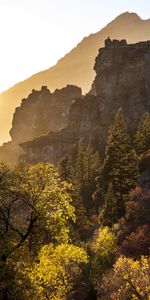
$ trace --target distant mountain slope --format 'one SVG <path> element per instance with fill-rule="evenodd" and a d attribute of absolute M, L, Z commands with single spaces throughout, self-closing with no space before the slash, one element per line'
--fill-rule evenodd
<path fill-rule="evenodd" d="M 11 125 L 14 110 L 16 106 L 20 105 L 21 99 L 27 96 L 33 88 L 38 89 L 43 85 L 47 85 L 52 92 L 56 88 L 60 88 L 69 84 L 79 85 L 83 89 L 83 93 L 89 90 L 95 75 L 93 69 L 95 58 L 97 55 L 99 48 L 103 46 L 105 38 L 108 36 L 118 39 L 127 39 L 128 43 L 133 43 L 142 40 L 150 39 L 150 20 L 143 20 L 136 14 L 127 12 L 120 15 L 100 31 L 85 38 L 69 53 L 59 60 L 57 64 L 49 69 L 36 74 L 22 82 L 17 84 L 6 91 L 0 94 L 0 143 L 9 139 L 9 132 Z"/>

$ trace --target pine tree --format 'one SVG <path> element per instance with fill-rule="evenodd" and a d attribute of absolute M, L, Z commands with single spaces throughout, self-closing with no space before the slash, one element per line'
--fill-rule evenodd
<path fill-rule="evenodd" d="M 76 208 L 80 206 L 80 210 L 84 211 L 88 217 L 97 211 L 96 202 L 94 201 L 92 196 L 94 192 L 96 187 L 96 183 L 95 179 L 99 173 L 100 166 L 101 164 L 98 152 L 94 151 L 93 146 L 82 140 L 79 140 L 76 150 L 72 158 L 66 155 L 60 161 L 58 170 L 61 178 L 66 181 L 72 183 L 73 186 L 76 192 L 77 198 L 80 201 L 75 201 L 75 206 Z M 84 205 L 84 210 L 83 208 Z"/>
<path fill-rule="evenodd" d="M 101 177 L 100 175 L 96 177 L 95 180 L 96 183 L 95 190 L 92 196 L 95 208 L 96 208 L 96 212 L 97 216 L 99 215 L 99 211 L 102 207 L 103 203 L 103 195 L 101 183 Z"/>
<path fill-rule="evenodd" d="M 140 155 L 146 151 L 148 151 L 150 148 L 150 114 L 147 112 L 145 112 L 142 117 L 141 121 L 138 127 L 135 137 L 134 143 L 135 149 L 137 154 Z"/>
<path fill-rule="evenodd" d="M 100 165 L 100 160 L 98 152 L 94 152 L 94 150 L 91 144 L 88 144 L 85 150 L 84 157 L 84 177 L 88 185 L 89 184 L 94 180 L 95 182 L 95 177 L 98 173 L 98 172 Z"/>
<path fill-rule="evenodd" d="M 138 167 L 136 154 L 134 150 L 132 149 L 131 144 L 130 138 L 127 132 L 127 129 L 124 121 L 122 109 L 120 108 L 117 113 L 115 119 L 114 123 L 109 133 L 108 140 L 105 153 L 105 157 L 101 175 L 101 182 L 104 195 L 107 193 L 110 182 L 113 186 L 114 195 L 117 202 L 118 216 L 119 218 L 124 214 L 125 210 L 125 204 L 124 206 L 125 199 L 131 189 L 135 187 L 138 177 Z"/>
<path fill-rule="evenodd" d="M 87 216 L 87 212 L 85 207 L 83 204 L 83 200 L 80 194 L 80 191 L 78 186 L 76 180 L 74 172 L 75 169 L 73 167 L 72 158 L 67 154 L 61 158 L 61 159 L 58 166 L 58 171 L 61 178 L 63 180 L 69 183 L 70 183 L 68 192 L 70 195 L 72 200 L 72 204 L 75 208 L 76 220 L 75 224 L 73 223 L 71 227 L 72 237 L 73 235 L 72 239 L 76 240 L 85 239 L 87 238 L 90 225 Z M 82 162 L 81 160 L 80 163 Z"/>
<path fill-rule="evenodd" d="M 84 176 L 85 178 L 84 174 L 85 170 L 84 162 L 85 148 L 85 144 L 84 146 L 83 140 L 79 140 L 77 147 L 76 162 L 75 160 L 74 171 L 74 177 L 77 183 L 79 190 L 81 189 L 81 188 L 84 184 Z"/>
<path fill-rule="evenodd" d="M 72 171 L 73 173 L 72 167 L 71 160 L 68 154 L 67 154 L 63 156 L 60 161 L 58 167 L 58 171 L 62 180 L 70 182 L 72 177 Z"/>
<path fill-rule="evenodd" d="M 118 217 L 117 202 L 114 194 L 113 187 L 112 183 L 110 183 L 108 187 L 108 190 L 106 194 L 105 193 L 105 198 L 104 205 L 99 217 L 100 224 L 103 226 L 108 226 L 110 227 L 117 221 Z"/>
<path fill-rule="evenodd" d="M 71 186 L 69 193 L 71 197 L 72 201 L 72 205 L 73 205 L 75 209 L 76 221 L 75 223 L 72 223 L 72 230 L 69 231 L 72 231 L 72 240 L 76 242 L 77 241 L 81 240 L 85 240 L 88 238 L 91 226 L 87 216 L 87 211 L 84 205 L 83 204 L 83 200 L 79 193 L 79 192 L 76 188 L 76 187 Z"/>
<path fill-rule="evenodd" d="M 88 211 L 92 209 L 94 205 L 93 199 L 92 196 L 95 190 L 96 184 L 95 179 L 98 174 L 100 166 L 100 160 L 98 152 L 94 152 L 94 150 L 91 144 L 88 144 L 88 145 L 81 140 L 80 139 L 78 146 L 76 163 L 74 168 L 75 174 L 76 183 L 79 189 L 81 197 L 83 198 L 84 204 L 86 208 Z"/>

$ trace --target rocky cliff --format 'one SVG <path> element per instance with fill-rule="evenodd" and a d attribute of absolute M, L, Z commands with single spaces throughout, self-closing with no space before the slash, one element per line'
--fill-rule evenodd
<path fill-rule="evenodd" d="M 46 86 L 43 86 L 40 91 L 32 90 L 32 93 L 25 99 L 23 99 L 20 107 L 16 108 L 13 119 L 12 126 L 10 133 L 12 140 L 19 144 L 20 143 L 32 139 L 33 137 L 37 137 L 50 131 L 58 131 L 67 126 L 68 122 L 68 118 L 69 112 L 71 105 L 76 98 L 80 98 L 82 93 L 80 88 L 75 86 L 69 85 L 67 87 L 59 90 L 57 88 L 52 94 Z"/>
<path fill-rule="evenodd" d="M 108 129 L 113 120 L 118 108 L 122 107 L 128 128 L 132 134 L 134 132 L 143 113 L 146 111 L 150 112 L 150 41 L 137 43 L 138 44 L 129 44 L 124 40 L 120 41 L 107 39 L 105 42 L 105 47 L 101 48 L 97 57 L 94 68 L 97 73 L 90 92 L 81 100 L 77 99 L 72 106 L 69 115 L 68 125 L 66 129 L 52 135 L 51 133 L 48 135 L 23 144 L 22 146 L 26 153 L 22 158 L 23 158 L 31 162 L 44 161 L 51 161 L 56 162 L 63 154 L 71 149 L 71 143 L 81 137 L 91 140 L 97 137 L 99 143 L 102 148 L 105 144 Z"/>
<path fill-rule="evenodd" d="M 32 90 L 32 92 L 27 98 L 23 99 L 20 107 L 16 108 L 13 119 L 12 126 L 11 131 L 10 129 L 11 142 L 5 143 L 0 148 L 0 159 L 6 161 L 11 164 L 13 164 L 17 161 L 18 155 L 22 154 L 21 148 L 18 144 L 30 140 L 43 134 L 47 134 L 49 131 L 54 132 L 58 131 L 62 129 L 67 126 L 68 122 L 68 117 L 70 108 L 73 102 L 76 98 L 81 98 L 82 93 L 80 88 L 72 85 L 69 85 L 64 88 L 60 90 L 56 89 L 52 94 L 46 86 L 44 86 L 39 90 Z"/>
<path fill-rule="evenodd" d="M 84 92 L 88 92 L 95 75 L 93 68 L 95 57 L 97 56 L 99 48 L 104 46 L 104 40 L 109 36 L 114 39 L 127 39 L 128 43 L 134 43 L 142 40 L 146 40 L 150 39 L 150 20 L 142 20 L 137 14 L 126 12 L 117 17 L 98 32 L 90 35 L 82 40 L 79 44 L 61 59 L 60 59 L 56 65 L 46 70 L 36 74 L 29 78 L 17 84 L 6 91 L 0 94 L 0 144 L 10 139 L 9 132 L 11 126 L 13 114 L 16 107 L 20 105 L 21 99 L 27 96 L 33 88 L 38 90 L 42 85 L 46 85 L 52 92 L 57 88 L 61 88 L 69 84 L 73 84 L 81 87 Z"/>

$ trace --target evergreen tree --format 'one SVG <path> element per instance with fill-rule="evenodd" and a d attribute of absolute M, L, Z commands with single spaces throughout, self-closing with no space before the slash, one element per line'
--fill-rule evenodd
<path fill-rule="evenodd" d="M 59 173 L 61 178 L 66 181 L 71 183 L 73 185 L 73 189 L 71 193 L 71 197 L 73 200 L 73 204 L 76 211 L 77 221 L 75 226 L 77 230 L 76 231 L 77 235 L 79 233 L 81 239 L 85 237 L 89 236 L 89 232 L 92 230 L 93 222 L 91 225 L 89 217 L 95 216 L 97 209 L 97 203 L 93 201 L 93 197 L 92 196 L 94 192 L 96 187 L 96 183 L 95 178 L 99 174 L 100 164 L 100 160 L 98 152 L 95 152 L 91 144 L 87 144 L 84 140 L 79 140 L 79 141 L 75 150 L 72 157 L 65 155 L 61 160 L 59 164 Z"/>
<path fill-rule="evenodd" d="M 95 175 L 98 174 L 99 169 L 100 165 L 100 160 L 98 152 L 94 152 L 94 150 L 91 144 L 88 144 L 86 150 L 85 149 L 84 164 L 84 169 L 85 167 L 84 175 L 85 179 L 88 184 L 90 184 L 93 179 L 95 180 Z"/>
<path fill-rule="evenodd" d="M 103 196 L 101 182 L 101 177 L 100 175 L 95 178 L 96 186 L 95 190 L 92 196 L 93 200 L 96 210 L 97 217 L 99 215 L 99 211 L 102 207 L 103 203 Z"/>
<path fill-rule="evenodd" d="M 115 119 L 114 123 L 109 133 L 106 149 L 104 162 L 101 175 L 101 182 L 104 195 L 107 191 L 110 183 L 112 183 L 114 193 L 115 201 L 117 201 L 118 217 L 124 216 L 125 208 L 125 204 L 124 206 L 125 199 L 131 189 L 135 187 L 138 177 L 138 167 L 136 154 L 134 150 L 132 149 L 131 144 L 130 138 L 127 132 L 126 126 L 124 121 L 122 109 L 120 108 L 117 113 Z"/>
<path fill-rule="evenodd" d="M 79 190 L 81 197 L 82 195 L 83 201 L 85 206 L 88 211 L 92 209 L 94 204 L 92 196 L 95 190 L 96 186 L 96 184 L 95 179 L 99 172 L 100 164 L 100 160 L 98 152 L 94 152 L 94 150 L 91 144 L 86 145 L 81 139 L 78 144 L 77 157 L 74 170 L 76 183 Z"/>
<path fill-rule="evenodd" d="M 84 184 L 84 174 L 85 168 L 84 163 L 85 151 L 85 147 L 83 141 L 84 140 L 79 140 L 77 147 L 77 151 L 75 164 L 74 169 L 74 177 L 77 183 L 79 190 L 81 189 Z"/>
<path fill-rule="evenodd" d="M 77 186 L 75 175 L 73 171 L 73 163 L 70 156 L 67 154 L 62 157 L 62 158 L 59 163 L 58 169 L 61 179 L 71 184 L 69 186 L 68 192 L 71 197 L 72 201 L 72 205 L 75 207 L 76 221 L 76 222 L 71 225 L 72 239 L 75 241 L 81 239 L 85 239 L 87 238 L 90 225 L 87 216 L 87 211 L 84 205 L 83 204 L 83 200 L 80 194 L 80 191 L 78 185 Z"/>
<path fill-rule="evenodd" d="M 100 224 L 103 226 L 107 226 L 111 227 L 116 221 L 118 218 L 117 206 L 117 202 L 114 194 L 112 182 L 111 184 L 110 182 L 107 193 L 105 195 L 105 202 L 102 210 L 100 214 L 99 221 L 100 219 Z"/>
<path fill-rule="evenodd" d="M 72 171 L 73 173 L 72 167 L 71 160 L 68 154 L 65 154 L 61 159 L 58 166 L 58 171 L 62 180 L 67 181 L 69 182 L 72 178 Z"/>
<path fill-rule="evenodd" d="M 146 151 L 150 149 L 150 114 L 147 112 L 146 111 L 143 115 L 142 119 L 137 130 L 135 137 L 134 144 L 136 152 L 139 155 Z"/>
<path fill-rule="evenodd" d="M 70 186 L 70 190 L 68 192 L 70 195 L 72 200 L 72 204 L 75 209 L 76 220 L 75 224 L 73 221 L 70 229 L 72 241 L 76 242 L 77 241 L 81 240 L 85 240 L 89 238 L 89 233 L 91 230 L 91 225 L 88 219 L 87 215 L 87 211 L 84 205 L 83 204 L 83 200 L 76 187 Z"/>

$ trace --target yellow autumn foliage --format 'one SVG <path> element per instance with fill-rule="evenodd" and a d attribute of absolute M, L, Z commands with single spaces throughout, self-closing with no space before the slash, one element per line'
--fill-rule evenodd
<path fill-rule="evenodd" d="M 70 244 L 62 244 L 55 247 L 51 244 L 43 247 L 40 252 L 38 258 L 39 262 L 34 265 L 33 269 L 30 273 L 30 278 L 33 285 L 38 294 L 40 299 L 62 300 L 65 299 L 68 294 L 73 290 L 73 286 L 80 276 L 80 274 L 82 271 L 82 265 L 86 265 L 88 262 L 88 257 L 84 249 Z"/>

